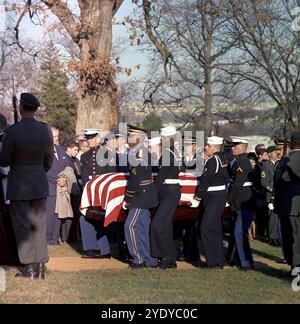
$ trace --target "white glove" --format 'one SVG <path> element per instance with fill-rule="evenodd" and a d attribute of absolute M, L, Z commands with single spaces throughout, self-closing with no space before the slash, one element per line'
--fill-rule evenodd
<path fill-rule="evenodd" d="M 129 209 L 127 207 L 127 203 L 124 201 L 122 205 L 122 208 L 125 210 Z"/>
<path fill-rule="evenodd" d="M 191 202 L 191 206 L 189 207 L 194 208 L 195 208 L 199 207 L 200 203 L 201 202 L 195 199 L 194 198 Z"/>
<path fill-rule="evenodd" d="M 274 210 L 274 206 L 273 203 L 269 203 L 268 206 L 268 207 L 270 211 Z"/>
<path fill-rule="evenodd" d="M 230 207 L 230 205 L 227 201 L 225 207 L 225 208 L 228 207 Z"/>

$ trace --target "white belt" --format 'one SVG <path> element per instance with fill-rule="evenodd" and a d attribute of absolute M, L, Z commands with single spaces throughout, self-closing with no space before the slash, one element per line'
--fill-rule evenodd
<path fill-rule="evenodd" d="M 207 192 L 213 192 L 226 190 L 226 186 L 224 185 L 220 186 L 212 186 L 207 189 Z"/>
<path fill-rule="evenodd" d="M 164 182 L 164 184 L 179 184 L 179 179 L 165 179 Z"/>
<path fill-rule="evenodd" d="M 253 185 L 253 183 L 251 182 L 245 182 L 243 185 L 243 187 L 249 187 Z"/>

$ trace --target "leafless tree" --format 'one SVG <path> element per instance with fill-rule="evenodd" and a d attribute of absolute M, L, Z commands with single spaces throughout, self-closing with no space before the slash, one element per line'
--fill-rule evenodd
<path fill-rule="evenodd" d="M 235 39 L 225 35 L 223 31 L 231 18 L 228 14 L 226 1 L 220 0 L 208 0 L 186 1 L 177 0 L 155 1 L 143 0 L 142 5 L 147 35 L 162 60 L 162 68 L 164 72 L 164 78 L 147 83 L 148 102 L 152 103 L 156 99 L 173 105 L 194 106 L 194 113 L 189 116 L 193 119 L 201 114 L 202 124 L 207 135 L 212 134 L 213 124 L 213 102 L 224 96 L 219 85 L 225 83 L 217 68 L 235 45 Z M 158 98 L 157 94 L 164 92 L 164 97 Z"/>
<path fill-rule="evenodd" d="M 300 6 L 300 2 L 296 0 L 246 0 L 240 1 L 232 0 L 228 0 L 229 7 L 233 17 L 230 21 L 229 27 L 227 31 L 233 38 L 237 39 L 236 47 L 239 55 L 238 59 L 234 62 L 230 62 L 225 66 L 223 66 L 223 70 L 232 75 L 234 79 L 240 83 L 246 82 L 256 88 L 256 92 L 274 102 L 282 111 L 287 119 L 290 131 L 300 127 L 299 81 L 300 73 L 299 64 L 300 54 L 299 50 L 300 40 L 300 34 L 292 29 L 292 24 L 294 20 L 293 11 L 295 7 Z"/>
<path fill-rule="evenodd" d="M 63 26 L 74 43 L 79 49 L 80 55 L 80 59 L 73 60 L 69 65 L 70 70 L 77 73 L 79 80 L 79 88 L 78 95 L 79 99 L 78 114 L 76 129 L 78 132 L 87 127 L 99 127 L 107 130 L 118 122 L 117 109 L 117 87 L 115 83 L 115 71 L 111 64 L 112 40 L 112 19 L 124 0 L 76 0 L 77 10 L 72 10 L 66 1 L 60 0 L 46 0 L 34 1 L 28 0 L 23 2 L 23 6 L 20 11 L 21 12 L 15 28 L 16 32 L 16 39 L 20 45 L 19 27 L 24 16 L 28 14 L 33 21 L 49 10 L 58 20 L 56 27 Z"/>

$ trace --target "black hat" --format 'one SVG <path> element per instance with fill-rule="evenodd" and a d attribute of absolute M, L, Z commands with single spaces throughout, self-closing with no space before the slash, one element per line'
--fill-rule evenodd
<path fill-rule="evenodd" d="M 292 133 L 291 136 L 291 144 L 296 145 L 300 145 L 300 131 L 296 131 Z"/>
<path fill-rule="evenodd" d="M 256 144 L 255 151 L 257 155 L 259 155 L 264 154 L 262 153 L 267 152 L 267 147 L 263 144 L 258 144 L 257 146 Z"/>
<path fill-rule="evenodd" d="M 272 145 L 267 148 L 267 153 L 271 153 L 277 150 L 277 147 L 274 145 Z"/>
<path fill-rule="evenodd" d="M 258 160 L 257 156 L 255 152 L 249 152 L 247 155 L 247 156 L 249 160 L 254 160 L 257 164 Z"/>
<path fill-rule="evenodd" d="M 25 109 L 27 108 L 30 109 L 36 109 L 40 106 L 40 102 L 39 101 L 33 94 L 29 93 L 22 93 L 20 97 L 20 102 Z"/>

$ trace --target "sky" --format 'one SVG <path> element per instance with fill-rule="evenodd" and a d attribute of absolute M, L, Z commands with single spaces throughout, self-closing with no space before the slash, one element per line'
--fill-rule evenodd
<path fill-rule="evenodd" d="M 113 28 L 113 39 L 115 44 L 121 40 L 125 49 L 120 58 L 121 59 L 120 63 L 122 67 L 132 68 L 132 74 L 131 79 L 135 79 L 140 78 L 147 72 L 147 64 L 149 64 L 149 61 L 144 54 L 143 55 L 137 46 L 130 46 L 128 29 L 122 25 L 114 25 Z M 47 32 L 39 26 L 36 26 L 27 19 L 24 22 L 21 27 L 22 33 L 27 38 L 31 39 L 35 41 L 40 41 L 47 37 Z M 121 21 L 125 16 L 132 16 L 133 12 L 135 8 L 131 0 L 124 0 L 115 17 L 117 21 Z M 69 6 L 74 9 L 76 1 L 74 0 L 69 0 Z M 127 75 L 120 75 L 119 79 L 123 81 L 127 79 Z M 140 69 L 136 69 L 136 65 L 140 65 L 142 67 Z M 55 20 L 51 17 L 50 20 L 52 22 Z M 128 45 L 125 43 L 128 42 Z"/>

